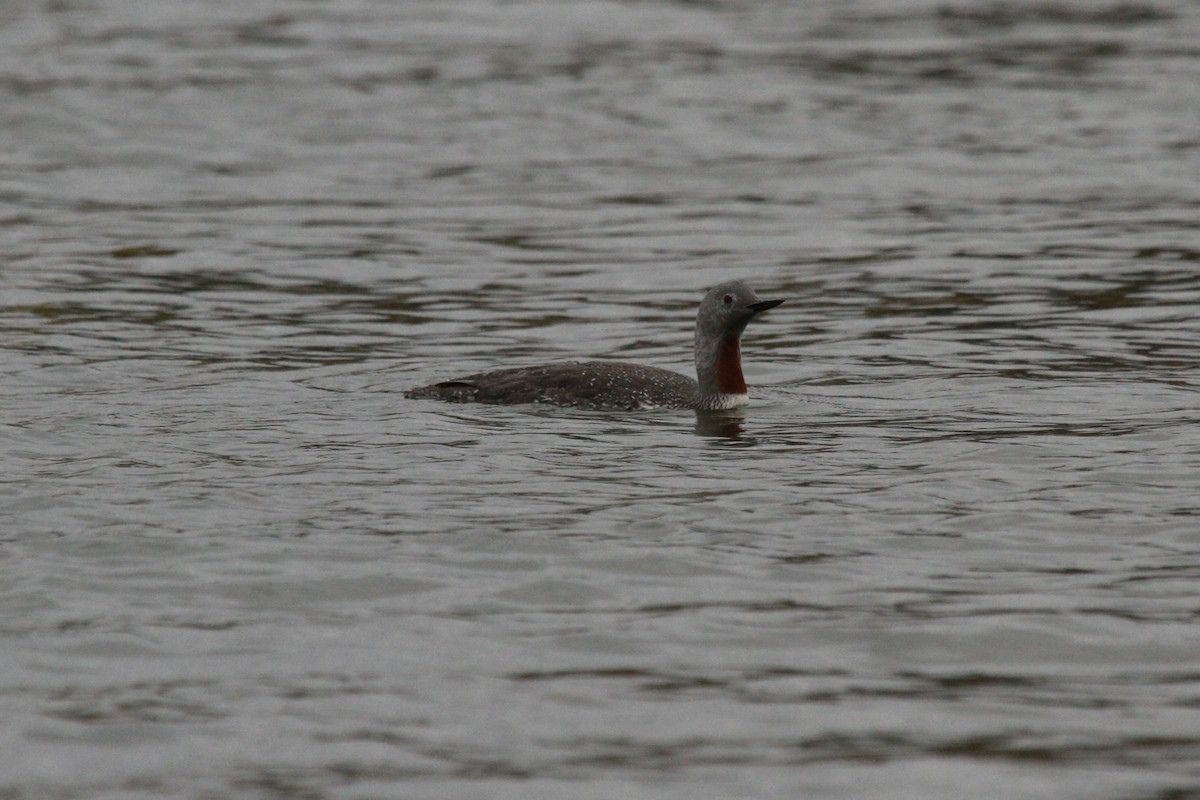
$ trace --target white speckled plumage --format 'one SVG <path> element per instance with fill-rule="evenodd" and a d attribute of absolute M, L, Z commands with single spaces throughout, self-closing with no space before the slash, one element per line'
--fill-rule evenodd
<path fill-rule="evenodd" d="M 694 344 L 697 381 L 669 370 L 633 364 L 603 361 L 575 362 L 505 369 L 476 374 L 409 390 L 407 397 L 499 404 L 543 403 L 573 407 L 604 409 L 684 408 L 699 410 L 728 410 L 745 405 L 749 400 L 740 365 L 740 337 L 753 316 L 781 304 L 782 300 L 762 301 L 744 281 L 730 281 L 711 288 L 706 294 L 698 310 Z"/>

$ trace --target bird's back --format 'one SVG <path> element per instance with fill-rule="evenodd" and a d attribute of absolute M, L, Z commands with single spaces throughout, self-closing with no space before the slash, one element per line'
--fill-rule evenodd
<path fill-rule="evenodd" d="M 696 381 L 681 374 L 658 368 L 620 362 L 590 361 L 505 369 L 471 375 L 410 390 L 405 395 L 415 398 L 432 398 L 450 401 L 501 404 L 545 403 L 562 406 L 599 409 L 674 408 L 693 408 L 697 407 L 698 389 Z"/>

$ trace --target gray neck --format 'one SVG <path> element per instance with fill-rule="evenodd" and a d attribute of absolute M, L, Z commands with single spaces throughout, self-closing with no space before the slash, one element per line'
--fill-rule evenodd
<path fill-rule="evenodd" d="M 716 363 L 719 346 L 719 339 L 713 338 L 702 338 L 698 330 L 694 346 L 694 356 L 700 398 L 711 397 L 720 394 L 717 385 Z"/>

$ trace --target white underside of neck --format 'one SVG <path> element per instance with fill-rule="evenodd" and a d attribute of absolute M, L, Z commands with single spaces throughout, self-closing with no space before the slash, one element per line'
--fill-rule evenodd
<path fill-rule="evenodd" d="M 729 394 L 717 394 L 710 404 L 706 404 L 706 408 L 713 410 L 728 410 L 742 407 L 749 403 L 749 397 L 747 393 Z"/>

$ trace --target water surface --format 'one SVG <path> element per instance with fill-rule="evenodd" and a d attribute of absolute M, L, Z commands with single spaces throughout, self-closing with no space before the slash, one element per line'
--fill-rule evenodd
<path fill-rule="evenodd" d="M 0 4 L 0 354 L 4 475 L 0 498 L 0 796 L 18 798 L 612 798 L 1182 798 L 1200 787 L 1200 500 L 1200 234 L 1200 11 L 1194 3 L 998 4 L 712 2 L 206 3 L 108 1 Z M 733 418 L 473 406 L 405 400 L 404 388 L 487 368 L 573 358 L 618 358 L 688 371 L 695 306 L 707 285 L 736 276 L 787 302 L 752 325 L 742 346 L 754 404 Z"/>

